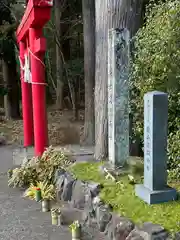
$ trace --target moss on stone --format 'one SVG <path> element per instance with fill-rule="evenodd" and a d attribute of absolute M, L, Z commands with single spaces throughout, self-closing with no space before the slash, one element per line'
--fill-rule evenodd
<path fill-rule="evenodd" d="M 101 183 L 104 187 L 101 192 L 101 198 L 107 203 L 111 204 L 115 212 L 119 213 L 121 216 L 125 216 L 133 220 L 136 224 L 140 224 L 144 222 L 150 222 L 162 225 L 165 229 L 171 232 L 176 232 L 180 230 L 180 201 L 176 201 L 162 204 L 154 205 L 149 205 L 145 203 L 135 196 L 134 187 L 133 185 L 129 184 L 128 176 L 120 177 L 116 183 L 110 180 L 106 180 L 104 176 L 99 173 L 99 166 L 103 163 L 77 163 L 70 168 L 71 171 L 78 179 L 88 181 L 92 181 Z M 174 183 L 173 186 L 180 190 L 180 183 Z M 136 175 L 136 180 L 139 181 L 141 180 Z"/>

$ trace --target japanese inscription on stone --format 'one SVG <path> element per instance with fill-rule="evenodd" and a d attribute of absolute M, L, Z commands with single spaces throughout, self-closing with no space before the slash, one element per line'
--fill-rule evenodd
<path fill-rule="evenodd" d="M 109 31 L 108 46 L 108 131 L 109 159 L 112 164 L 118 166 L 123 166 L 127 160 L 129 156 L 129 86 L 128 82 L 129 66 L 129 31 L 126 29 L 112 29 Z"/>
<path fill-rule="evenodd" d="M 149 181 L 148 179 L 150 178 L 152 166 L 151 167 L 152 159 L 151 161 L 152 155 L 152 135 L 152 103 L 150 98 L 147 98 L 149 97 L 145 95 L 144 102 L 144 175 L 145 175 L 148 177 L 145 179 L 145 186 L 146 184 L 146 179 Z M 147 183 L 148 185 L 149 183 L 149 182 Z"/>

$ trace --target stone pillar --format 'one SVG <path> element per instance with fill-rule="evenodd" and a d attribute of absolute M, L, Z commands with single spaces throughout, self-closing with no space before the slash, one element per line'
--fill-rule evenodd
<path fill-rule="evenodd" d="M 138 196 L 146 202 L 150 204 L 160 203 L 169 201 L 176 200 L 177 195 L 176 190 L 171 188 L 167 186 L 167 140 L 168 118 L 168 96 L 166 93 L 155 91 L 145 94 L 144 99 L 144 185 L 136 185 L 136 195 Z"/>
<path fill-rule="evenodd" d="M 111 164 L 115 167 L 123 167 L 126 163 L 129 156 L 129 85 L 128 81 L 129 69 L 129 41 L 130 35 L 128 29 L 109 29 L 108 46 L 108 148 L 109 160 Z"/>

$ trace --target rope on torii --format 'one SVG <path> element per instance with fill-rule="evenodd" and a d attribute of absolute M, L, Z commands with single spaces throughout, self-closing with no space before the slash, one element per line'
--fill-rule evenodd
<path fill-rule="evenodd" d="M 30 68 L 30 54 L 39 61 L 40 61 L 43 66 L 45 67 L 45 64 L 41 61 L 40 57 L 39 59 L 36 55 L 34 55 L 32 51 L 28 48 L 28 54 L 26 53 L 24 54 L 24 58 L 25 62 L 23 66 L 23 64 L 20 57 L 19 56 L 20 66 L 21 70 L 24 72 L 24 76 L 23 78 L 24 82 L 34 84 L 43 85 L 47 85 L 47 83 L 39 82 L 33 82 L 32 80 L 32 76 Z"/>

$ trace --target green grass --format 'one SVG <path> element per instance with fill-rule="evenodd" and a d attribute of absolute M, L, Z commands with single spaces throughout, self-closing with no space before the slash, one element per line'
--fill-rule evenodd
<path fill-rule="evenodd" d="M 119 213 L 121 216 L 125 216 L 133 220 L 136 224 L 140 224 L 144 222 L 150 222 L 162 225 L 166 229 L 171 232 L 176 232 L 180 231 L 180 201 L 161 204 L 155 205 L 149 205 L 145 203 L 135 196 L 134 189 L 133 185 L 129 184 L 127 176 L 121 177 L 119 182 L 115 183 L 109 180 L 107 180 L 99 173 L 98 168 L 101 163 L 79 163 L 70 168 L 71 171 L 78 179 L 88 181 L 92 181 L 100 183 L 105 186 L 101 192 L 101 198 L 107 203 L 111 204 L 115 212 Z M 180 183 L 176 184 L 176 188 L 180 190 Z"/>

